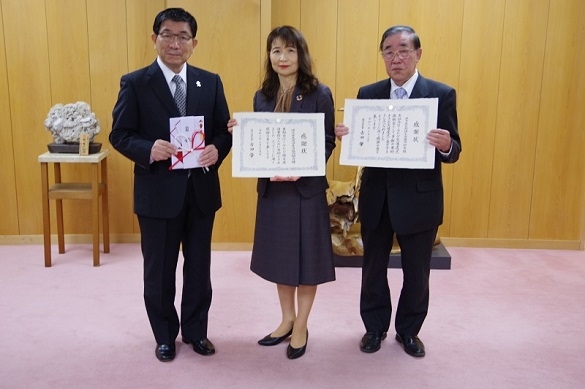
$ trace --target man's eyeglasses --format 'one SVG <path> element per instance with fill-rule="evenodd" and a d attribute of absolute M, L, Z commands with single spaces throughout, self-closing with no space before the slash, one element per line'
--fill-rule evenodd
<path fill-rule="evenodd" d="M 382 51 L 381 54 L 384 60 L 392 60 L 396 55 L 400 59 L 404 60 L 405 59 L 409 56 L 411 51 L 414 51 L 414 49 L 408 49 L 404 48 L 396 51 L 386 50 Z"/>
<path fill-rule="evenodd" d="M 160 37 L 163 42 L 170 44 L 177 40 L 179 44 L 183 45 L 193 40 L 193 37 L 190 36 L 186 34 L 175 34 L 167 32 L 161 32 L 161 33 L 157 35 Z"/>

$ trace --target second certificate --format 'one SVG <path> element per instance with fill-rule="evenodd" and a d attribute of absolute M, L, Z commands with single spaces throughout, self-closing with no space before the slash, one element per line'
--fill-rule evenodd
<path fill-rule="evenodd" d="M 234 118 L 238 121 L 238 125 L 233 128 L 232 169 L 232 177 L 262 177 L 287 176 L 324 176 L 326 167 L 325 156 L 325 146 L 324 113 L 287 113 L 255 112 L 253 113 L 234 113 Z"/>
<path fill-rule="evenodd" d="M 432 169 L 434 165 L 435 148 L 428 143 L 426 136 L 429 130 L 436 127 L 438 98 L 428 99 L 374 100 L 345 99 L 345 108 L 344 123 L 349 129 L 349 133 L 342 138 L 340 164 L 345 165 L 398 168 L 407 168 Z"/>

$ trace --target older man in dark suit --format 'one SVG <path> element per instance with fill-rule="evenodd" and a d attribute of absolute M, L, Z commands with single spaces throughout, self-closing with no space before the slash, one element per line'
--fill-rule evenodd
<path fill-rule="evenodd" d="M 144 296 L 147 313 L 157 345 L 154 353 L 160 361 L 172 361 L 175 356 L 175 340 L 181 330 L 183 342 L 191 344 L 195 352 L 204 355 L 215 354 L 215 347 L 207 337 L 208 315 L 212 297 L 210 274 L 211 239 L 215 213 L 221 206 L 221 199 L 218 169 L 231 148 L 232 140 L 226 126 L 230 116 L 220 76 L 186 64 L 196 45 L 197 23 L 192 15 L 180 8 L 170 8 L 159 13 L 154 20 L 152 39 L 159 56 L 153 64 L 122 77 L 119 95 L 113 111 L 113 128 L 109 138 L 115 149 L 134 162 L 134 210 L 138 217 L 141 234 L 141 245 L 144 261 Z M 170 169 L 172 155 L 177 155 L 177 149 L 170 141 L 169 118 L 185 116 L 204 116 L 205 147 L 198 159 L 202 167 L 190 169 Z M 180 320 L 175 307 L 175 274 L 181 245 L 184 258 L 183 283 Z"/>
<path fill-rule="evenodd" d="M 443 191 L 441 167 L 442 163 L 455 163 L 458 159 L 462 148 L 457 126 L 456 93 L 454 89 L 446 85 L 423 77 L 417 70 L 416 66 L 422 54 L 419 37 L 410 26 L 394 26 L 384 32 L 380 45 L 381 54 L 390 78 L 361 88 L 358 93 L 358 99 L 419 98 L 438 98 L 438 128 L 430 130 L 426 140 L 436 148 L 434 169 L 406 169 L 366 167 L 363 171 L 359 201 L 359 211 L 364 248 L 360 310 L 366 330 L 359 347 L 363 352 L 372 353 L 379 350 L 389 328 L 392 308 L 387 277 L 387 266 L 394 233 L 400 246 L 403 275 L 403 283 L 395 318 L 396 339 L 408 354 L 415 357 L 425 356 L 425 348 L 418 335 L 428 311 L 430 265 L 433 245 L 439 225 L 443 222 Z M 335 131 L 339 138 L 350 132 L 344 124 L 338 124 Z"/>

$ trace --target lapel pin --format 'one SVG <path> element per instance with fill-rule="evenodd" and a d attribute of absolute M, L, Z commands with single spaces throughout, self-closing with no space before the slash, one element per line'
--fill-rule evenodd
<path fill-rule="evenodd" d="M 297 95 L 296 98 L 296 100 L 300 102 L 300 100 L 301 102 L 303 98 L 302 95 Z"/>
<path fill-rule="evenodd" d="M 200 81 L 196 81 L 196 85 L 197 87 L 201 87 L 201 85 Z"/>

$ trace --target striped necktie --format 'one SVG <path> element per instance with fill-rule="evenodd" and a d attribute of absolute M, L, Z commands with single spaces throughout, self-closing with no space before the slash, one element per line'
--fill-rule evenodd
<path fill-rule="evenodd" d="M 186 116 L 186 96 L 184 84 L 182 79 L 179 75 L 175 75 L 172 80 L 176 85 L 174 97 L 177 106 L 182 116 Z"/>

